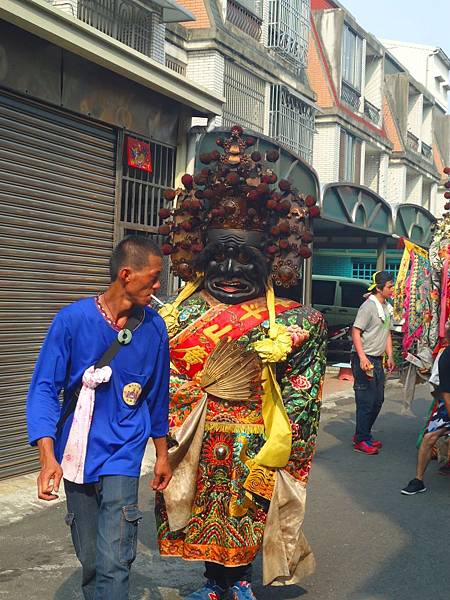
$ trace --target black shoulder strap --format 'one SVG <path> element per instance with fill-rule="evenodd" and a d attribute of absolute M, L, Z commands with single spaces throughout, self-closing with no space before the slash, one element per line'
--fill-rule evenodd
<path fill-rule="evenodd" d="M 100 358 L 95 364 L 95 368 L 101 368 L 110 364 L 110 363 L 123 345 L 128 345 L 131 341 L 130 334 L 134 331 L 141 321 L 142 315 L 142 311 L 138 314 L 136 311 L 131 314 L 123 328 L 114 339 L 111 344 Z M 57 423 L 56 432 L 57 436 L 61 431 L 63 426 L 67 419 L 75 410 L 77 403 L 79 394 L 83 383 L 80 382 L 75 389 L 69 404 L 66 410 Z"/>

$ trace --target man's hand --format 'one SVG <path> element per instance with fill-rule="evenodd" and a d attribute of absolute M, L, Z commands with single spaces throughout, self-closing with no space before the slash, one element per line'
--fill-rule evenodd
<path fill-rule="evenodd" d="M 387 368 L 389 373 L 393 372 L 396 366 L 394 359 L 392 356 L 388 356 L 386 363 Z"/>
<path fill-rule="evenodd" d="M 37 443 L 39 449 L 41 469 L 37 480 L 38 494 L 38 498 L 47 501 L 51 501 L 58 498 L 57 494 L 63 473 L 62 468 L 56 460 L 53 449 L 53 438 L 40 438 Z"/>
<path fill-rule="evenodd" d="M 162 491 L 166 489 L 172 477 L 172 470 L 169 463 L 167 455 L 161 457 L 157 457 L 156 460 L 154 470 L 154 479 L 150 482 L 151 488 L 155 491 Z"/>
<path fill-rule="evenodd" d="M 370 371 L 373 367 L 372 363 L 370 361 L 365 354 L 361 357 L 360 358 L 360 368 L 365 372 Z"/>

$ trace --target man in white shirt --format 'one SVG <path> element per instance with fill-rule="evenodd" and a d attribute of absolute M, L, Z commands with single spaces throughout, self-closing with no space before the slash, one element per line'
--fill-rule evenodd
<path fill-rule="evenodd" d="M 370 295 L 359 309 L 352 330 L 353 345 L 351 362 L 354 379 L 354 384 L 356 407 L 356 429 L 353 441 L 355 451 L 371 455 L 378 453 L 382 446 L 381 442 L 373 439 L 371 430 L 384 402 L 385 375 L 383 365 L 383 358 L 387 353 L 387 367 L 391 372 L 395 367 L 392 340 L 390 328 L 392 308 L 388 301 L 393 296 L 394 288 L 394 278 L 388 271 L 381 271 L 374 274 L 373 283 L 369 288 Z"/>

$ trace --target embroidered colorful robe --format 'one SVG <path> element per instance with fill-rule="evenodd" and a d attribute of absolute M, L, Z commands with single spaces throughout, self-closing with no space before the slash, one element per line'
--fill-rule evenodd
<path fill-rule="evenodd" d="M 265 442 L 260 396 L 248 402 L 224 401 L 216 397 L 206 397 L 206 409 L 195 486 L 187 525 L 178 531 L 170 531 L 163 494 L 157 494 L 156 511 L 159 546 L 162 555 L 215 562 L 231 567 L 251 563 L 262 545 L 265 526 L 274 484 L 274 469 L 254 469 L 254 457 Z M 221 305 L 210 307 L 215 302 L 205 292 L 192 296 L 179 307 L 183 330 L 174 337 L 171 344 L 171 359 L 174 366 L 171 377 L 170 426 L 175 433 L 205 396 L 194 380 L 208 356 L 222 336 L 232 337 L 247 348 L 254 342 L 266 337 L 269 323 L 265 297 L 235 306 Z M 292 301 L 276 300 L 277 323 L 299 326 L 309 331 L 309 339 L 301 347 L 293 349 L 286 362 L 277 365 L 277 376 L 292 432 L 292 452 L 285 470 L 301 484 L 306 485 L 316 442 L 319 421 L 321 394 L 326 361 L 326 329 L 322 315 L 313 309 L 300 306 Z M 249 476 L 253 473 L 260 480 L 249 482 Z"/>

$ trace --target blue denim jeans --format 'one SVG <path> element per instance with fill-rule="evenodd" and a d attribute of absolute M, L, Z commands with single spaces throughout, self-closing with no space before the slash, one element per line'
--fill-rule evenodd
<path fill-rule="evenodd" d="M 76 554 L 82 566 L 82 588 L 85 600 L 126 600 L 128 596 L 130 567 L 136 556 L 138 522 L 143 518 L 137 504 L 139 479 L 135 477 L 119 476 L 103 476 L 97 484 L 77 484 L 64 480 L 68 513 L 65 520 L 71 529 L 72 539 Z"/>
<path fill-rule="evenodd" d="M 374 366 L 373 378 L 369 378 L 365 372 L 361 369 L 359 357 L 356 353 L 352 353 L 351 363 L 354 380 L 354 387 L 356 407 L 356 429 L 355 433 L 357 442 L 368 441 L 372 439 L 371 429 L 377 418 L 382 406 L 384 399 L 385 376 L 383 366 L 383 357 L 368 356 L 368 358 Z"/>

